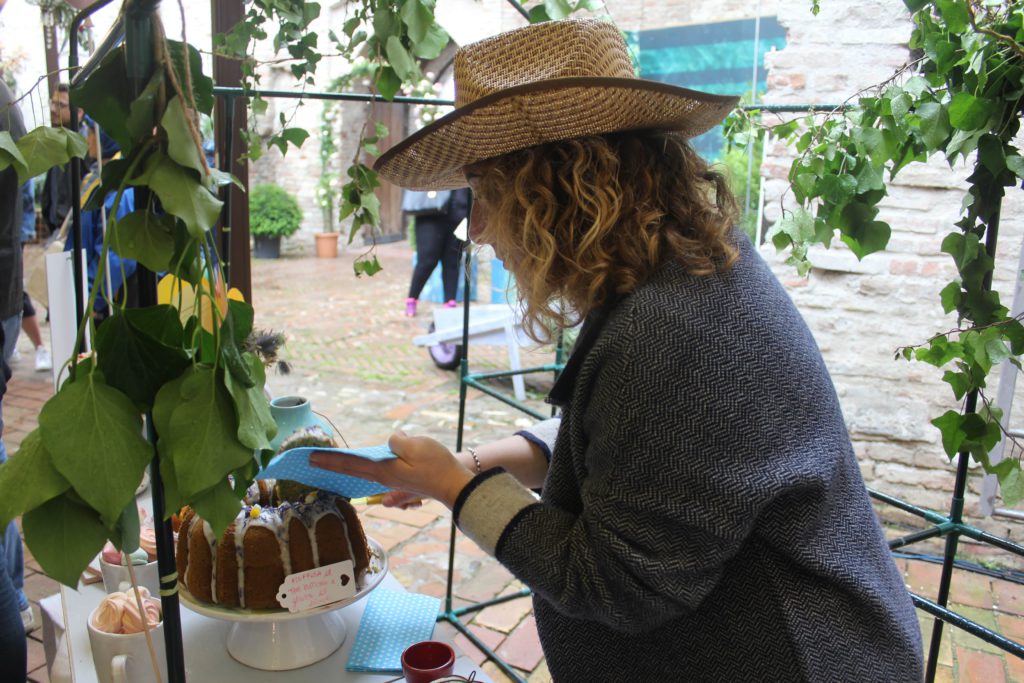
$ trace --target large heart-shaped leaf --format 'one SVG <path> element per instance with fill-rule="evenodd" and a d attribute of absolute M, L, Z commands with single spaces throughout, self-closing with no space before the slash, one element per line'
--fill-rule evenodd
<path fill-rule="evenodd" d="M 135 327 L 126 315 L 119 314 L 109 317 L 97 331 L 96 342 L 98 364 L 108 384 L 143 406 L 151 406 L 156 393 L 163 384 L 179 375 L 190 362 L 181 347 L 164 345 Z"/>
<path fill-rule="evenodd" d="M 25 541 L 34 558 L 38 561 L 47 575 L 72 588 L 77 588 L 80 574 L 102 548 L 107 538 L 107 532 L 95 510 L 74 501 L 72 496 L 65 493 L 26 513 L 22 519 Z"/>
<path fill-rule="evenodd" d="M 196 238 L 201 238 L 216 224 L 223 203 L 208 191 L 195 176 L 170 158 L 161 154 L 155 154 L 147 162 L 146 170 L 132 184 L 149 186 L 157 195 L 166 211 L 183 220 L 190 234 Z"/>
<path fill-rule="evenodd" d="M 71 98 L 75 107 L 82 107 L 99 125 L 106 133 L 114 138 L 125 152 L 129 151 L 131 144 L 131 137 L 127 124 L 130 114 L 130 106 L 133 99 L 125 67 L 124 47 L 122 46 L 108 53 L 94 73 L 82 83 L 73 88 Z"/>
<path fill-rule="evenodd" d="M 153 272 L 163 272 L 169 270 L 175 244 L 174 231 L 176 220 L 173 216 L 166 214 L 158 215 L 146 210 L 137 210 L 111 223 L 108 232 L 111 246 L 120 256 L 138 261 Z"/>
<path fill-rule="evenodd" d="M 10 521 L 68 490 L 70 486 L 69 482 L 55 469 L 42 443 L 40 432 L 36 429 L 27 435 L 22 442 L 16 454 L 0 467 L 0 529 L 5 529 Z"/>
<path fill-rule="evenodd" d="M 45 172 L 55 166 L 64 166 L 74 157 L 83 159 L 87 151 L 87 144 L 84 138 L 76 132 L 60 127 L 38 127 L 29 132 L 16 142 L 26 161 L 25 171 L 19 171 L 19 182 L 24 183 L 29 179 Z"/>
<path fill-rule="evenodd" d="M 133 498 L 145 468 L 152 456 L 152 446 L 141 436 L 142 424 L 140 414 L 126 395 L 106 384 L 100 371 L 80 372 L 43 406 L 39 416 L 43 445 L 51 457 L 53 465 L 91 506 L 107 519 L 115 519 Z"/>
<path fill-rule="evenodd" d="M 224 376 L 226 388 L 231 396 L 238 419 L 237 437 L 242 444 L 250 448 L 264 450 L 270 448 L 270 440 L 277 434 L 277 426 L 270 412 L 269 403 L 263 390 L 265 382 L 265 369 L 258 357 L 250 353 L 244 353 L 241 358 L 248 366 L 255 385 L 247 388 L 227 371 Z"/>
<path fill-rule="evenodd" d="M 167 425 L 162 429 L 159 422 L 161 453 L 172 459 L 180 494 L 186 500 L 214 486 L 226 477 L 229 472 L 245 464 L 252 456 L 252 449 L 242 445 L 237 438 L 238 422 L 230 396 L 212 368 L 199 366 L 186 372 L 175 396 L 161 390 L 157 398 L 162 423 L 168 406 L 160 404 L 166 401 L 174 402 Z"/>

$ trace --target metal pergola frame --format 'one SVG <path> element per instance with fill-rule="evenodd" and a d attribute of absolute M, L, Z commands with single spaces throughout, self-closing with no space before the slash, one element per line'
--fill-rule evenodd
<path fill-rule="evenodd" d="M 926 520 L 929 527 L 888 542 L 892 550 L 930 539 L 944 537 L 946 541 L 938 593 L 934 601 L 910 592 L 914 605 L 935 618 L 927 659 L 926 682 L 935 678 L 944 624 L 948 623 L 1016 657 L 1024 658 L 1024 646 L 948 608 L 949 593 L 960 536 L 964 536 L 1024 558 L 1024 547 L 963 522 L 963 511 L 970 454 L 962 450 L 957 456 L 956 476 L 948 514 L 939 514 L 870 488 L 871 498 Z M 99 0 L 77 14 L 71 26 L 69 66 L 73 85 L 85 80 L 108 52 L 124 40 L 128 53 L 127 68 L 132 93 L 137 95 L 144 86 L 153 67 L 151 47 L 151 18 L 160 0 L 127 0 L 114 28 L 85 65 L 78 65 L 78 27 L 91 15 L 114 0 Z M 168 660 L 168 676 L 170 683 L 184 683 L 185 674 L 171 522 L 167 521 L 157 525 L 158 561 Z M 460 392 L 456 450 L 462 449 L 467 393 L 471 386 L 538 419 L 547 417 L 492 387 L 488 381 L 517 375 L 560 372 L 564 364 L 561 343 L 557 346 L 555 363 L 513 371 L 474 373 L 469 372 L 469 302 L 466 298 L 462 344 L 465 351 L 460 366 Z M 388 100 L 373 94 L 260 90 L 214 86 L 214 95 L 223 99 L 226 107 L 224 138 L 227 160 L 233 154 L 235 99 L 246 96 L 358 102 L 451 105 L 452 101 L 434 98 L 398 97 Z M 449 622 L 512 679 L 525 683 L 524 679 L 468 628 L 461 618 L 486 607 L 530 595 L 529 589 L 454 609 L 452 599 L 456 528 L 453 520 L 449 543 L 449 560 L 444 608 L 437 620 Z M 72 159 L 72 210 L 71 239 L 76 253 L 81 250 L 80 159 Z M 155 520 L 162 520 L 165 512 L 158 456 L 154 445 L 151 475 Z M 156 278 L 139 266 L 139 306 L 156 304 Z M 836 110 L 836 105 L 761 105 L 744 108 L 780 113 Z M 82 265 L 78 257 L 73 259 L 77 324 L 83 317 Z M 246 232 L 222 231 L 221 254 L 229 254 L 235 239 L 249 240 Z M 986 249 L 994 259 L 999 226 L 998 211 L 987 232 Z M 974 411 L 979 397 L 977 390 L 967 395 L 966 408 Z M 232 214 L 230 185 L 225 198 L 224 219 Z M 506 0 L 527 18 L 527 11 L 515 0 Z M 155 445 L 156 436 L 148 419 L 148 439 Z M 468 267 L 465 273 L 466 292 L 470 292 L 470 275 Z M 991 272 L 983 285 L 991 290 Z M 148 191 L 137 189 L 141 196 Z"/>

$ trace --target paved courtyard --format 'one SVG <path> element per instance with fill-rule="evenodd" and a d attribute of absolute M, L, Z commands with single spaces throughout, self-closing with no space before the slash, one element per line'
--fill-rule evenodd
<path fill-rule="evenodd" d="M 422 303 L 418 318 L 404 318 L 404 299 L 411 271 L 411 251 L 405 241 L 376 248 L 385 270 L 372 278 L 354 278 L 351 263 L 361 250 L 352 248 L 332 262 L 296 254 L 274 261 L 253 261 L 256 326 L 285 332 L 289 340 L 283 355 L 293 368 L 289 375 L 273 374 L 268 382 L 275 395 L 298 394 L 308 397 L 316 410 L 329 417 L 351 446 L 381 444 L 394 429 L 431 436 L 454 448 L 458 420 L 459 386 L 457 374 L 436 368 L 424 349 L 413 346 L 412 338 L 426 330 L 433 304 Z M 389 553 L 392 573 L 410 590 L 441 597 L 445 596 L 451 515 L 434 502 L 414 511 L 401 512 L 374 506 L 361 510 L 369 534 L 382 543 Z M 474 633 L 531 682 L 550 680 L 537 639 L 529 598 L 520 598 L 467 615 Z M 1018 641 L 1024 641 L 1024 585 L 972 572 L 956 570 L 952 593 L 954 607 L 969 617 Z M 1024 662 L 956 629 L 946 628 L 937 681 L 1024 681 Z M 521 590 L 520 583 L 461 534 L 456 539 L 453 575 L 454 608 Z M 35 426 L 39 409 L 52 392 L 48 373 L 33 373 L 31 347 L 23 337 L 19 342 L 23 360 L 14 365 L 15 377 L 4 401 L 5 441 L 11 453 Z M 474 389 L 468 395 L 464 437 L 467 446 L 505 435 L 533 421 L 524 414 Z M 899 559 L 908 587 L 934 600 L 940 568 L 936 563 Z M 28 556 L 26 589 L 33 603 L 57 591 L 57 584 Z M 504 347 L 490 346 L 471 349 L 473 371 L 502 370 L 509 366 Z M 38 683 L 48 680 L 39 631 L 29 636 L 29 679 Z M 466 654 L 476 659 L 495 682 L 509 680 L 490 662 L 485 663 L 475 648 L 449 625 L 438 625 Z M 533 375 L 527 381 L 530 406 L 542 412 L 546 407 L 542 400 L 552 381 L 548 375 Z M 524 351 L 523 366 L 541 365 L 554 359 L 550 349 Z M 489 268 L 482 263 L 478 282 L 482 295 L 489 289 Z M 932 620 L 921 618 L 927 644 Z M 511 393 L 511 383 L 503 380 L 494 387 Z"/>

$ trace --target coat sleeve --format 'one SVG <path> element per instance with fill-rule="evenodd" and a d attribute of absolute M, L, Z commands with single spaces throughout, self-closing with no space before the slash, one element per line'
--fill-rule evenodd
<path fill-rule="evenodd" d="M 669 321 L 651 320 L 653 331 L 633 329 L 622 335 L 624 342 L 602 350 L 594 384 L 576 389 L 589 402 L 582 425 L 564 426 L 554 458 L 569 457 L 578 448 L 583 454 L 577 505 L 556 505 L 529 499 L 510 475 L 485 472 L 467 486 L 455 508 L 457 524 L 533 590 L 568 616 L 601 622 L 623 631 L 644 631 L 697 608 L 718 582 L 724 565 L 748 541 L 759 513 L 785 484 L 784 463 L 776 473 L 773 460 L 757 450 L 771 448 L 770 426 L 764 426 L 761 446 L 736 448 L 733 437 L 748 435 L 750 415 L 740 409 L 744 387 L 736 385 L 736 363 L 699 361 L 696 357 L 729 358 L 730 337 L 714 329 L 696 330 L 680 343 L 664 337 L 659 351 L 656 327 Z M 550 474 L 546 486 L 561 485 Z"/>

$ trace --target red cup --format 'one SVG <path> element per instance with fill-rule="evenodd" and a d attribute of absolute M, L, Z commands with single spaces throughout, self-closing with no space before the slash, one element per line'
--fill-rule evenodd
<path fill-rule="evenodd" d="M 451 646 L 445 643 L 436 641 L 424 641 L 412 645 L 403 652 L 401 660 L 403 673 L 408 683 L 429 683 L 452 674 L 454 669 L 455 659 L 455 653 Z"/>

